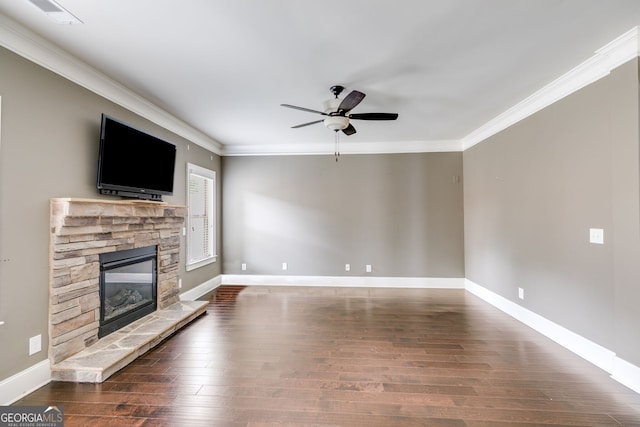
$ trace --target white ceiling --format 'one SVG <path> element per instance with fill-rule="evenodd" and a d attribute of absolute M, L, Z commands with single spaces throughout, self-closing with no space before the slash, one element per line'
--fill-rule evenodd
<path fill-rule="evenodd" d="M 289 0 L 57 0 L 84 23 L 80 25 L 58 25 L 25 0 L 0 0 L 0 12 L 30 31 L 38 34 L 226 147 L 295 145 L 301 147 L 334 142 L 332 133 L 321 124 L 295 129 L 290 126 L 322 118 L 314 114 L 281 107 L 281 102 L 321 110 L 321 102 L 331 97 L 329 87 L 337 83 L 347 87 L 343 95 L 356 88 L 368 95 L 352 112 L 398 112 L 397 122 L 352 121 L 358 132 L 341 140 L 354 143 L 418 142 L 428 144 L 449 140 L 459 140 L 590 57 L 595 51 L 640 23 L 640 0 L 325 0 L 320 2 Z"/>

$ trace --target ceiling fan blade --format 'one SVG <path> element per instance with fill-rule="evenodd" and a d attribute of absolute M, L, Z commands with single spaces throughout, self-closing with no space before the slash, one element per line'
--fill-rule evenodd
<path fill-rule="evenodd" d="M 399 117 L 397 113 L 362 113 L 358 114 L 354 114 L 348 115 L 349 119 L 370 120 L 395 120 Z"/>
<path fill-rule="evenodd" d="M 349 124 L 346 128 L 342 130 L 343 133 L 347 135 L 351 135 L 356 133 L 356 131 L 355 127 L 351 124 Z"/>
<path fill-rule="evenodd" d="M 323 115 L 327 116 L 329 114 L 320 111 L 306 108 L 292 105 L 288 104 L 279 104 L 284 107 L 285 107 L 299 110 L 309 112 Z"/>
<path fill-rule="evenodd" d="M 343 115 L 348 112 L 354 108 L 363 100 L 366 95 L 364 93 L 354 90 L 350 93 L 343 99 L 338 108 L 338 113 Z"/>
<path fill-rule="evenodd" d="M 293 126 L 290 128 L 299 128 L 307 126 L 314 124 L 323 122 L 324 120 L 325 119 L 322 119 L 318 120 Z"/>

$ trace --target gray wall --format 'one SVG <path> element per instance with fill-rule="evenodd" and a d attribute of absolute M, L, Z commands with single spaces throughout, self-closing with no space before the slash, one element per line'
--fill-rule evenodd
<path fill-rule="evenodd" d="M 223 157 L 224 182 L 223 233 L 224 273 L 307 275 L 332 276 L 366 276 L 365 265 L 372 264 L 371 276 L 464 278 L 462 170 L 462 153 L 343 155 L 337 164 L 332 156 Z M 288 271 L 282 271 L 281 262 L 288 262 Z M 345 263 L 351 264 L 351 272 L 345 272 Z M 245 273 L 240 268 L 242 263 L 248 264 Z"/>
<path fill-rule="evenodd" d="M 48 313 L 49 219 L 49 199 L 54 197 L 101 198 L 95 188 L 100 122 L 100 114 L 104 112 L 174 143 L 178 148 L 174 196 L 164 198 L 170 204 L 186 204 L 186 161 L 217 170 L 221 166 L 219 157 L 193 144 L 63 78 L 0 47 L 0 93 L 2 105 L 0 152 L 0 319 L 6 322 L 0 328 L 0 381 L 47 358 Z M 219 274 L 221 270 L 219 262 L 188 273 L 184 269 L 184 252 L 182 270 L 183 292 Z M 42 351 L 32 356 L 28 356 L 28 339 L 39 334 L 43 336 Z"/>
<path fill-rule="evenodd" d="M 637 306 L 640 301 L 640 189 L 639 154 L 638 61 L 634 60 L 616 69 L 608 76 L 571 95 L 476 146 L 464 152 L 465 265 L 467 278 L 613 351 L 629 362 L 640 365 L 640 313 Z M 589 228 L 604 228 L 605 245 L 589 244 Z M 525 300 L 518 300 L 518 286 L 525 289 Z"/>

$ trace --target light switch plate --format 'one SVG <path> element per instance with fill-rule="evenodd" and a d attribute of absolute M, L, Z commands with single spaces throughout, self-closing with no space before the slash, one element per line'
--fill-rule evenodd
<path fill-rule="evenodd" d="M 589 233 L 590 231 L 590 243 L 599 244 L 604 244 L 604 230 L 602 229 L 594 228 L 590 228 Z"/>

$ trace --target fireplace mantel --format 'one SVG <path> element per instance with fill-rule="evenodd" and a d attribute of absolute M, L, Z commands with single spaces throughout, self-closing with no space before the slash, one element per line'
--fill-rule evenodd
<path fill-rule="evenodd" d="M 159 311 L 170 308 L 175 313 L 179 298 L 178 276 L 179 272 L 181 239 L 187 207 L 156 202 L 98 199 L 55 198 L 50 200 L 50 266 L 49 289 L 50 293 L 49 316 L 49 358 L 53 367 L 98 343 L 99 311 L 99 254 L 154 245 L 158 248 L 157 263 L 158 276 L 157 303 Z M 205 309 L 199 307 L 200 315 Z"/>

